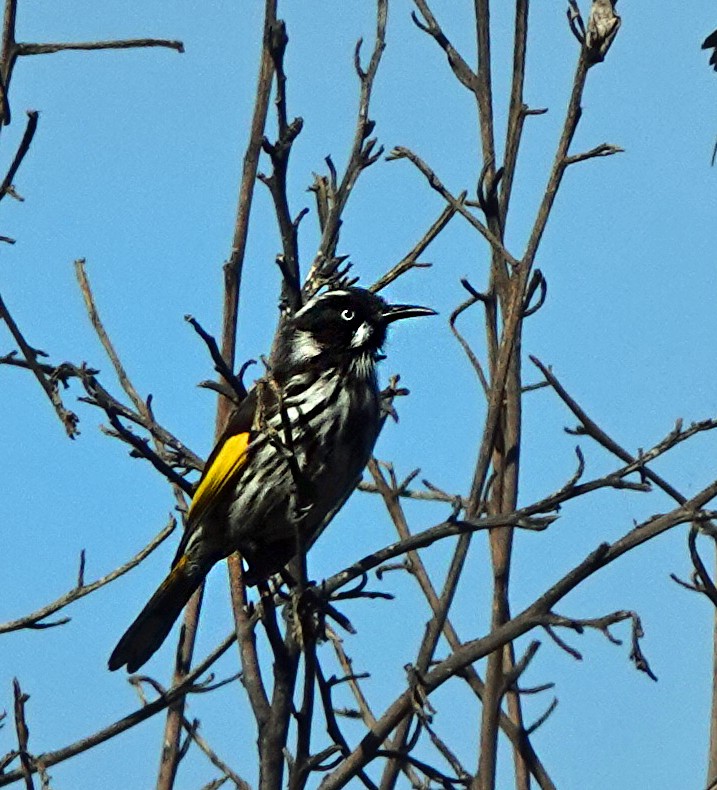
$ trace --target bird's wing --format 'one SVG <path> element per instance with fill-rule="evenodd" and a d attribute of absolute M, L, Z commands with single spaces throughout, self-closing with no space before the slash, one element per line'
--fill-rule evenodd
<path fill-rule="evenodd" d="M 209 457 L 194 494 L 187 518 L 187 534 L 191 532 L 218 500 L 218 498 L 233 481 L 248 459 L 248 448 L 252 434 L 257 401 L 257 390 L 253 387 L 230 420 L 228 425 Z"/>

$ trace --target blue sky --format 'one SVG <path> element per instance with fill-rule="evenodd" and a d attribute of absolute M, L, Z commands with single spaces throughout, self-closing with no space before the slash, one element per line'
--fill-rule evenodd
<path fill-rule="evenodd" d="M 79 1 L 71 5 L 20 3 L 18 39 L 47 41 L 159 36 L 184 40 L 186 54 L 163 50 L 61 54 L 24 59 L 17 66 L 10 93 L 15 122 L 3 132 L 0 155 L 7 164 L 22 133 L 25 108 L 40 110 L 39 131 L 15 183 L 26 202 L 2 201 L 0 232 L 18 240 L 0 250 L 0 291 L 29 340 L 59 360 L 87 361 L 116 386 L 86 317 L 71 263 L 83 256 L 104 321 L 139 391 L 153 394 L 157 417 L 201 455 L 211 450 L 215 396 L 194 386 L 212 375 L 211 361 L 182 316 L 191 312 L 214 334 L 220 323 L 222 263 L 229 253 L 237 188 L 256 76 L 260 3 L 159 3 L 101 4 Z M 607 61 L 590 72 L 574 151 L 613 142 L 626 152 L 569 169 L 536 262 L 550 283 L 547 305 L 527 323 L 524 350 L 540 357 L 596 420 L 629 450 L 652 446 L 682 417 L 687 423 L 717 413 L 715 177 L 709 163 L 717 126 L 717 78 L 698 46 L 716 24 L 714 4 L 701 0 L 667 19 L 657 2 L 620 3 L 623 26 Z M 593 634 L 570 640 L 585 656 L 578 664 L 545 639 L 525 683 L 557 682 L 558 710 L 533 739 L 559 788 L 697 787 L 703 781 L 711 674 L 712 612 L 707 602 L 675 586 L 668 574 L 690 575 L 684 530 L 679 528 L 618 561 L 564 600 L 561 613 L 590 618 L 622 607 L 640 612 L 647 633 L 642 645 L 660 682 L 653 683 L 630 666 L 628 652 Z M 60 595 L 74 583 L 79 552 L 86 548 L 88 579 L 104 574 L 140 549 L 165 523 L 174 501 L 155 472 L 97 430 L 101 415 L 78 403 L 82 435 L 70 443 L 37 385 L 28 375 L 3 368 L 0 389 L 3 435 L 0 574 L 5 581 L 0 620 L 13 619 Z M 467 489 L 485 408 L 477 384 L 447 326 L 447 316 L 464 295 L 459 279 L 485 283 L 488 250 L 467 225 L 456 218 L 425 256 L 434 268 L 413 272 L 389 288 L 391 299 L 431 304 L 442 317 L 395 328 L 382 373 L 400 372 L 412 395 L 400 403 L 401 422 L 387 427 L 375 452 L 405 473 L 420 465 L 424 476 L 450 492 Z M 4 636 L 0 678 L 0 708 L 12 709 L 12 676 L 27 690 L 32 750 L 52 749 L 90 733 L 137 706 L 135 695 L 121 675 L 106 672 L 106 659 L 117 638 L 167 570 L 177 539 L 172 538 L 139 569 L 70 608 L 67 627 Z M 394 0 L 372 114 L 382 144 L 409 146 L 431 163 L 451 191 L 474 190 L 479 168 L 474 109 L 468 94 L 451 76 L 442 53 L 410 23 L 411 3 Z M 351 56 L 357 36 L 373 41 L 373 3 L 306 1 L 280 4 L 288 25 L 289 109 L 306 123 L 294 149 L 289 184 L 292 209 L 314 205 L 306 189 L 328 153 L 342 167 L 352 138 L 357 91 Z M 520 256 L 543 188 L 562 121 L 577 51 L 560 2 L 533 4 L 525 100 L 550 112 L 527 122 L 508 234 L 509 247 Z M 406 254 L 443 206 L 406 161 L 378 164 L 362 177 L 346 213 L 341 246 L 366 284 Z M 529 602 L 601 541 L 616 539 L 638 520 L 671 505 L 664 497 L 627 492 L 599 494 L 568 506 L 548 533 L 517 536 L 513 608 Z M 391 573 L 383 584 L 398 600 L 353 603 L 345 608 L 360 633 L 345 642 L 358 670 L 373 672 L 366 691 L 379 712 L 399 693 L 429 613 L 410 580 Z M 278 238 L 267 192 L 259 185 L 246 261 L 239 332 L 240 358 L 255 357 L 269 349 L 276 316 Z M 50 770 L 58 787 L 149 788 L 154 781 L 163 719 L 159 716 L 98 749 Z M 520 502 L 528 503 L 560 487 L 573 471 L 575 439 L 561 430 L 573 421 L 549 390 L 527 396 Z M 391 524 L 373 498 L 357 494 L 311 553 L 311 574 L 319 578 L 394 539 Z M 191 701 L 189 711 L 222 758 L 253 781 L 254 731 L 239 683 Z M 473 769 L 479 712 L 456 680 L 435 694 L 436 726 Z M 661 459 L 656 468 L 689 496 L 715 478 L 717 438 L 707 434 Z M 477 539 L 454 614 L 464 639 L 484 634 L 489 613 L 487 547 Z M 224 570 L 211 574 L 198 654 L 207 653 L 230 628 Z M 495 97 L 501 140 L 511 59 L 509 11 L 494 9 Z M 432 5 L 455 44 L 472 60 L 471 3 L 442 0 Z M 203 756 L 191 752 L 176 786 L 198 788 L 216 774 Z M 415 531 L 445 517 L 444 508 L 407 506 Z M 302 224 L 301 247 L 305 265 L 318 242 L 313 213 Z M 617 465 L 583 439 L 590 476 Z M 174 648 L 172 638 L 147 668 L 166 682 Z M 442 574 L 451 548 L 437 545 L 425 554 L 429 566 Z M 481 315 L 476 311 L 463 324 L 480 349 Z M 551 700 L 547 695 L 527 701 L 528 717 L 538 716 Z M 0 730 L 0 753 L 14 748 L 13 728 Z M 220 675 L 236 671 L 232 652 L 217 669 Z M 503 760 L 500 787 L 510 787 L 511 766 Z M 526 360 L 525 379 L 538 379 Z"/>

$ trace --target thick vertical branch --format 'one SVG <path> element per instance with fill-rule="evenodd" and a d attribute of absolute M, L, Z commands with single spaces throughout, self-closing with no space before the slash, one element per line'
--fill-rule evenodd
<path fill-rule="evenodd" d="M 524 266 L 510 278 L 505 261 L 496 249 L 492 248 L 489 294 L 493 299 L 485 313 L 488 354 L 491 377 L 490 404 L 493 408 L 481 446 L 471 499 L 472 516 L 478 512 L 489 464 L 493 465 L 495 480 L 488 511 L 492 514 L 514 511 L 517 501 L 521 415 L 520 342 L 522 320 L 519 313 L 527 273 Z M 476 99 L 478 104 L 484 162 L 481 188 L 489 195 L 484 207 L 489 230 L 504 241 L 505 213 L 495 198 L 496 182 L 491 73 L 489 0 L 475 0 L 478 58 Z M 493 788 L 495 779 L 495 762 L 503 689 L 503 673 L 510 670 L 514 661 L 512 647 L 507 647 L 489 657 L 483 699 L 480 745 L 479 773 L 483 778 L 482 788 Z M 513 534 L 509 528 L 491 531 L 489 538 L 494 581 L 491 617 L 491 629 L 497 628 L 510 619 L 509 584 Z M 516 105 L 521 104 L 525 58 L 524 19 L 517 8 L 514 66 L 506 150 L 512 180 L 520 137 L 516 122 Z M 514 749 L 517 786 L 523 790 L 529 785 L 528 772 L 519 750 Z M 517 726 L 522 728 L 522 714 L 518 695 L 511 695 L 510 713 Z M 498 339 L 496 304 L 501 306 L 503 329 L 500 343 Z M 470 536 L 461 539 L 463 554 L 467 553 Z"/>
<path fill-rule="evenodd" d="M 509 371 L 513 342 L 517 335 L 519 321 L 517 305 L 523 298 L 518 294 L 523 285 L 509 280 L 505 259 L 495 245 L 491 247 L 491 276 L 486 313 L 486 332 L 489 362 L 492 377 L 488 416 L 480 447 L 471 494 L 468 517 L 473 517 L 480 511 L 483 491 L 502 414 L 502 400 Z M 416 4 L 429 25 L 424 29 L 433 36 L 449 57 L 449 61 L 458 79 L 473 92 L 476 102 L 483 163 L 478 193 L 495 193 L 496 181 L 490 35 L 490 0 L 474 0 L 478 60 L 475 74 L 464 75 L 469 70 L 448 43 L 427 3 L 422 0 Z M 430 663 L 454 598 L 471 542 L 471 534 L 463 534 L 459 539 L 439 601 L 439 605 L 427 629 L 420 649 L 416 669 L 423 673 Z M 503 235 L 500 216 L 488 200 L 485 220 L 489 232 L 502 243 Z M 387 764 L 381 784 L 381 790 L 394 786 L 398 773 L 398 761 L 392 761 Z M 491 538 L 491 542 L 500 541 L 499 555 L 509 560 L 510 537 L 504 536 L 509 530 L 499 530 Z M 500 299 L 504 318 L 503 340 L 499 346 L 497 327 L 496 296 Z M 400 724 L 397 734 L 403 744 L 410 728 L 410 718 Z M 518 367 L 513 364 L 511 390 L 520 393 L 520 379 L 514 374 Z M 496 575 L 507 578 L 501 563 Z M 501 684 L 501 678 L 497 674 L 494 684 L 496 691 Z M 510 333 L 504 326 L 513 321 Z M 495 565 L 497 549 L 493 549 Z"/>
<path fill-rule="evenodd" d="M 522 322 L 518 322 L 505 389 L 504 409 L 501 417 L 500 440 L 493 453 L 494 486 L 489 508 L 491 514 L 511 512 L 517 505 L 519 477 L 521 418 L 521 364 L 520 341 Z M 500 199 L 494 207 L 497 216 L 494 220 L 495 230 L 503 240 L 524 117 L 523 90 L 526 57 L 528 0 L 517 0 L 516 9 L 513 71 Z M 495 765 L 504 673 L 511 671 L 515 659 L 512 644 L 489 657 L 486 677 L 486 689 L 483 702 L 480 743 L 481 769 L 486 777 L 483 787 L 492 788 L 495 780 Z M 494 583 L 491 619 L 491 627 L 495 628 L 510 620 L 509 589 L 513 536 L 512 529 L 491 531 L 490 544 Z M 521 288 L 520 283 L 506 280 L 504 264 L 493 250 L 492 285 L 498 288 L 499 301 L 505 307 L 510 286 Z M 527 767 L 518 749 L 514 749 L 516 787 L 520 790 L 528 790 L 530 783 Z M 507 693 L 509 715 L 521 729 L 523 725 L 520 698 L 516 693 Z M 494 349 L 494 319 L 488 322 L 489 349 Z M 492 318 L 487 310 L 487 319 Z"/>
<path fill-rule="evenodd" d="M 262 594 L 263 621 L 273 653 L 273 689 L 268 717 L 259 728 L 258 740 L 260 765 L 259 780 L 259 790 L 278 790 L 282 788 L 288 731 L 293 703 L 300 651 L 300 646 L 296 632 L 298 623 L 288 624 L 284 638 L 280 635 L 271 594 Z"/>
<path fill-rule="evenodd" d="M 34 790 L 35 787 L 32 775 L 33 773 L 33 761 L 28 750 L 29 730 L 26 720 L 25 711 L 25 704 L 30 697 L 23 693 L 19 681 L 15 677 L 13 681 L 14 699 L 14 708 L 16 731 L 18 743 L 18 750 L 22 771 L 24 777 L 26 790 Z"/>
<path fill-rule="evenodd" d="M 270 39 L 272 31 L 276 25 L 277 0 L 266 0 L 263 35 L 263 43 L 254 110 L 250 130 L 250 136 L 244 159 L 238 201 L 237 213 L 230 257 L 224 266 L 224 280 L 225 284 L 222 329 L 222 354 L 232 367 L 235 360 L 239 297 L 253 195 L 269 105 L 274 68 Z M 224 420 L 228 405 L 225 401 L 218 416 L 218 423 Z"/>
<path fill-rule="evenodd" d="M 254 109 L 240 183 L 238 206 L 231 253 L 224 267 L 224 292 L 221 348 L 223 357 L 233 369 L 235 360 L 239 299 L 243 266 L 246 249 L 252 201 L 270 98 L 274 67 L 269 45 L 270 31 L 276 22 L 277 0 L 266 0 L 263 31 L 263 42 Z M 173 787 L 180 757 L 180 745 L 185 699 L 181 696 L 169 710 L 165 729 L 157 790 L 169 790 Z M 247 602 L 242 577 L 241 559 L 235 554 L 228 559 L 230 584 L 236 627 L 243 663 L 258 667 L 253 640 L 241 640 L 246 634 L 246 625 L 243 610 Z M 203 584 L 186 607 L 172 686 L 179 684 L 189 670 L 193 653 L 203 593 Z M 219 397 L 216 425 L 216 437 L 221 434 L 233 406 L 225 397 Z"/>
<path fill-rule="evenodd" d="M 520 341 L 522 326 L 521 321 L 516 324 L 516 332 L 504 393 L 504 405 L 492 461 L 495 479 L 488 511 L 492 514 L 511 512 L 517 507 L 519 472 L 521 423 L 521 364 Z M 528 0 L 516 0 L 516 13 L 513 70 L 500 200 L 492 202 L 492 212 L 487 218 L 490 226 L 504 240 L 505 225 L 524 119 L 523 91 L 527 37 Z M 493 788 L 495 779 L 495 760 L 505 674 L 511 670 L 515 660 L 512 644 L 489 656 L 482 712 L 479 762 L 485 788 Z M 491 620 L 491 628 L 497 628 L 510 619 L 509 589 L 513 536 L 513 529 L 492 530 L 489 538 L 494 581 Z M 522 290 L 519 275 L 508 281 L 505 264 L 493 250 L 491 273 L 491 291 L 497 288 L 499 301 L 504 310 L 513 287 Z M 528 769 L 518 748 L 514 748 L 516 787 L 520 790 L 528 790 L 530 783 Z M 520 699 L 517 693 L 508 692 L 508 705 L 510 716 L 519 728 L 524 727 Z M 486 310 L 488 345 L 495 364 L 495 316 Z M 477 15 L 479 38 L 489 52 L 489 30 L 482 32 L 481 18 Z M 486 117 L 481 113 L 481 123 L 486 124 Z"/>
<path fill-rule="evenodd" d="M 519 275 L 515 278 L 513 296 L 513 309 L 520 311 L 504 322 L 502 351 L 507 351 L 506 339 L 512 353 L 505 381 L 506 405 L 504 427 L 506 431 L 504 439 L 519 440 L 520 380 L 519 360 L 520 326 L 522 319 L 522 302 L 532 266 L 565 170 L 569 164 L 568 153 L 581 115 L 581 100 L 589 65 L 585 53 L 585 49 L 581 49 L 562 133 L 546 188 L 526 250 Z M 501 701 L 502 675 L 507 653 L 502 652 L 489 658 L 486 676 L 486 691 L 482 717 L 479 767 L 474 786 L 483 790 L 492 790 L 495 786 L 498 722 Z M 505 530 L 491 537 L 491 547 L 494 574 L 493 629 L 509 619 L 508 588 L 511 541 L 510 530 Z M 505 444 L 515 455 L 510 462 L 514 469 L 510 473 L 509 487 L 515 486 L 508 499 L 502 494 L 505 503 L 517 494 L 517 444 Z M 518 765 L 518 782 L 524 781 L 524 774 Z M 514 709 L 518 702 L 514 700 L 510 706 Z"/>
<path fill-rule="evenodd" d="M 510 355 L 510 369 L 506 378 L 505 445 L 516 453 L 511 463 L 509 477 L 502 476 L 502 486 L 498 487 L 501 506 L 515 508 L 514 500 L 517 495 L 517 454 L 520 426 L 520 384 L 519 351 L 521 318 L 518 314 L 530 271 L 556 195 L 568 163 L 568 153 L 581 113 L 580 104 L 588 67 L 584 52 L 581 51 L 577 67 L 565 122 L 547 186 L 526 251 L 513 294 L 513 313 L 504 324 L 502 351 Z M 483 712 L 479 769 L 476 785 L 484 790 L 495 786 L 495 772 L 497 725 L 500 708 L 500 697 L 498 693 L 504 660 L 503 656 L 493 655 L 489 661 Z M 510 530 L 500 531 L 491 542 L 495 580 L 492 627 L 496 628 L 510 617 L 507 600 L 510 554 Z M 477 493 L 485 465 L 479 460 L 473 491 Z M 492 424 L 490 407 L 484 440 L 488 437 Z M 494 388 L 501 386 L 500 381 L 493 380 Z M 518 782 L 522 781 L 519 769 Z"/>

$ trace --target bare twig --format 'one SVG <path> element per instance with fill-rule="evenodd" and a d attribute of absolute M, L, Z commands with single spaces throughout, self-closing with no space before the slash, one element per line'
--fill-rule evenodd
<path fill-rule="evenodd" d="M 10 191 L 13 187 L 13 181 L 18 170 L 28 152 L 36 131 L 38 122 L 39 114 L 37 111 L 27 111 L 28 121 L 25 131 L 12 163 L 5 177 L 0 185 L 0 201 L 6 194 L 10 194 Z"/>
<path fill-rule="evenodd" d="M 620 645 L 623 643 L 611 633 L 610 626 L 630 619 L 632 626 L 632 645 L 630 655 L 630 659 L 634 662 L 637 669 L 644 672 L 653 680 L 657 680 L 642 652 L 639 645 L 639 641 L 644 634 L 640 618 L 635 612 L 622 610 L 597 618 L 579 619 L 567 618 L 549 611 L 544 617 L 543 622 L 552 637 L 568 652 L 580 659 L 580 654 L 557 637 L 551 627 L 559 626 L 569 628 L 580 634 L 587 628 L 600 631 L 613 644 Z"/>
<path fill-rule="evenodd" d="M 29 698 L 28 694 L 23 693 L 19 682 L 16 677 L 13 681 L 14 703 L 14 714 L 16 731 L 18 743 L 18 754 L 20 759 L 22 776 L 24 778 L 26 790 L 34 790 L 34 784 L 32 775 L 35 767 L 35 762 L 28 750 L 29 730 L 26 722 L 25 711 L 25 704 Z"/>
<path fill-rule="evenodd" d="M 79 599 L 110 583 L 134 568 L 153 552 L 173 531 L 176 527 L 176 519 L 171 515 L 168 524 L 137 554 L 125 563 L 106 575 L 88 584 L 84 583 L 83 561 L 82 561 L 77 585 L 59 598 L 28 615 L 5 623 L 0 624 L 0 634 L 7 633 L 22 629 L 43 629 L 65 624 L 70 621 L 69 616 L 52 622 L 43 622 L 49 617 Z"/>
<path fill-rule="evenodd" d="M 206 344 L 214 363 L 216 372 L 224 379 L 232 390 L 233 400 L 236 404 L 246 397 L 247 391 L 243 381 L 242 376 L 235 376 L 231 368 L 227 363 L 220 351 L 215 339 L 209 334 L 193 316 L 189 315 L 185 315 L 185 319 Z M 242 372 L 246 369 L 243 365 Z M 249 363 L 254 362 L 251 359 Z"/>
<path fill-rule="evenodd" d="M 459 197 L 452 194 L 443 184 L 436 174 L 425 161 L 408 148 L 399 146 L 392 149 L 387 160 L 408 159 L 424 176 L 432 188 L 439 193 L 454 210 L 462 216 L 479 232 L 500 255 L 508 263 L 513 267 L 519 266 L 519 262 L 505 247 L 502 241 L 467 208 Z"/>
<path fill-rule="evenodd" d="M 90 735 L 55 751 L 45 752 L 35 756 L 31 768 L 33 773 L 38 771 L 40 765 L 47 768 L 80 754 L 112 738 L 144 721 L 173 704 L 187 694 L 195 691 L 195 682 L 229 649 L 236 639 L 236 634 L 231 634 L 201 662 L 190 671 L 179 684 L 172 686 L 165 695 Z M 0 774 L 0 787 L 12 784 L 23 777 L 22 769 Z"/>
<path fill-rule="evenodd" d="M 546 770 L 521 727 L 511 720 L 509 716 L 501 711 L 500 726 L 516 749 L 520 752 L 522 759 L 542 790 L 554 790 L 554 786 Z M 374 478 L 377 490 L 382 496 L 399 534 L 402 539 L 409 537 L 408 525 L 398 498 L 405 488 L 389 487 L 378 464 L 372 460 L 369 465 L 369 470 Z M 417 580 L 434 614 L 438 614 L 440 610 L 440 601 L 419 553 L 412 551 L 407 553 L 410 572 Z M 464 670 L 463 677 L 480 700 L 484 694 L 484 684 L 473 667 L 468 667 Z M 444 628 L 444 635 L 453 651 L 458 649 L 462 644 L 450 620 L 446 617 Z M 426 727 L 432 739 L 430 727 Z M 458 768 L 451 763 L 458 774 Z"/>
<path fill-rule="evenodd" d="M 611 144 L 603 143 L 588 151 L 581 153 L 567 156 L 565 160 L 566 165 L 570 165 L 594 158 L 609 156 L 624 152 L 624 149 Z"/>
<path fill-rule="evenodd" d="M 501 183 L 500 208 L 501 227 L 505 227 L 506 218 L 510 202 L 524 122 L 529 113 L 528 109 L 524 102 L 523 89 L 524 89 L 529 13 L 529 0 L 517 0 L 515 20 L 513 56 L 513 69 L 508 119 L 503 167 L 504 171 Z"/>
<path fill-rule="evenodd" d="M 354 64 L 360 84 L 359 106 L 353 142 L 344 174 L 339 184 L 336 173 L 329 159 L 330 180 L 322 182 L 326 197 L 321 240 L 318 251 L 302 289 L 304 296 L 310 296 L 328 279 L 335 275 L 337 263 L 335 256 L 342 215 L 355 184 L 363 170 L 375 163 L 381 156 L 383 148 L 377 145 L 377 139 L 371 137 L 375 123 L 368 117 L 372 92 L 384 49 L 388 11 L 388 0 L 376 0 L 376 29 L 374 47 L 368 66 L 364 71 L 360 61 L 361 39 L 357 44 L 354 56 Z"/>
<path fill-rule="evenodd" d="M 632 465 L 637 459 L 614 440 L 589 417 L 585 411 L 565 389 L 552 371 L 535 356 L 530 356 L 530 360 L 536 365 L 555 392 L 577 418 L 581 427 L 581 433 L 588 435 L 624 462 Z M 643 465 L 640 473 L 680 504 L 688 500 L 678 491 L 660 476 Z"/>
<path fill-rule="evenodd" d="M 419 10 L 426 23 L 421 22 L 414 11 L 411 15 L 413 20 L 417 27 L 433 38 L 446 55 L 449 64 L 459 82 L 472 92 L 476 92 L 478 78 L 476 74 L 452 44 L 443 31 L 425 0 L 414 0 L 416 6 Z"/>
<path fill-rule="evenodd" d="M 451 314 L 449 321 L 449 325 L 451 330 L 466 354 L 481 384 L 483 390 L 487 397 L 490 389 L 490 385 L 480 362 L 472 348 L 468 342 L 457 328 L 456 321 L 461 314 L 479 301 L 488 301 L 490 297 L 476 293 L 456 308 Z"/>
<path fill-rule="evenodd" d="M 0 297 L 0 317 L 6 324 L 19 347 L 27 366 L 34 374 L 46 394 L 62 423 L 69 438 L 74 439 L 79 433 L 77 426 L 79 420 L 76 414 L 65 407 L 60 396 L 57 381 L 48 376 L 42 365 L 38 363 L 38 356 L 40 352 L 29 345 L 9 311 L 2 297 Z"/>
<path fill-rule="evenodd" d="M 140 396 L 130 380 L 109 337 L 101 320 L 96 305 L 89 281 L 87 276 L 85 259 L 77 259 L 74 264 L 77 278 L 91 323 L 115 371 L 120 384 L 131 400 L 137 410 L 144 417 L 148 417 L 148 411 L 146 403 Z"/>
<path fill-rule="evenodd" d="M 251 790 L 251 786 L 218 756 L 204 737 L 199 734 L 199 721 L 195 719 L 192 723 L 186 717 L 182 717 L 182 724 L 190 740 L 194 742 L 207 757 L 212 764 L 220 770 L 225 778 L 233 782 L 236 790 Z M 141 685 L 143 683 L 150 684 L 160 697 L 167 694 L 167 690 L 162 685 L 152 678 L 143 675 L 131 677 L 129 680 L 136 688 L 143 704 L 147 704 Z"/>
<path fill-rule="evenodd" d="M 51 54 L 62 51 L 77 50 L 85 51 L 119 49 L 140 48 L 158 47 L 172 49 L 180 53 L 184 52 L 183 42 L 176 40 L 149 38 L 139 38 L 135 39 L 113 40 L 82 42 L 34 43 L 17 42 L 17 56 L 25 56 L 47 54 Z"/>
<path fill-rule="evenodd" d="M 454 206 L 448 205 L 443 210 L 439 216 L 422 237 L 406 256 L 369 287 L 371 291 L 378 292 L 394 281 L 400 276 L 414 268 L 424 268 L 430 265 L 418 263 L 419 258 L 435 238 L 441 233 L 455 214 Z M 458 201 L 465 200 L 465 192 L 458 196 Z"/>

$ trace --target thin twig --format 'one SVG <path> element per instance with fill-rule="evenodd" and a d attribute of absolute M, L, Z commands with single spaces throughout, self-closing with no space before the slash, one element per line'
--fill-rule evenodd
<path fill-rule="evenodd" d="M 6 194 L 9 194 L 13 185 L 13 181 L 18 170 L 28 152 L 36 131 L 38 122 L 39 114 L 37 111 L 27 111 L 28 121 L 25 131 L 12 163 L 5 177 L 0 185 L 0 200 L 2 200 Z"/>
<path fill-rule="evenodd" d="M 500 726 L 512 743 L 515 749 L 519 750 L 523 760 L 542 790 L 555 790 L 555 786 L 525 733 L 501 710 Z M 369 469 L 376 483 L 376 489 L 382 496 L 399 534 L 402 539 L 409 537 L 408 525 L 403 510 L 400 506 L 398 497 L 404 489 L 391 488 L 385 479 L 378 464 L 372 460 L 369 464 Z M 418 551 L 407 553 L 410 571 L 418 582 L 434 614 L 439 613 L 440 601 Z M 466 667 L 462 676 L 479 699 L 483 698 L 484 684 L 473 667 Z M 462 644 L 450 620 L 446 617 L 444 628 L 444 635 L 452 650 L 457 650 Z M 432 731 L 427 727 L 430 736 Z"/>
<path fill-rule="evenodd" d="M 149 38 L 140 38 L 136 39 L 81 42 L 31 43 L 17 42 L 17 56 L 25 56 L 51 54 L 62 51 L 77 50 L 84 50 L 82 51 L 158 47 L 172 49 L 180 53 L 184 53 L 184 45 L 182 41 L 176 40 Z"/>
<path fill-rule="evenodd" d="M 377 139 L 370 136 L 375 124 L 369 117 L 369 110 L 374 85 L 385 46 L 388 6 L 388 0 L 376 0 L 376 28 L 374 46 L 367 68 L 363 69 L 360 62 L 361 39 L 357 44 L 354 56 L 354 63 L 360 85 L 359 103 L 354 138 L 345 171 L 339 184 L 333 164 L 329 164 L 331 178 L 323 183 L 326 188 L 327 204 L 322 226 L 322 236 L 317 254 L 307 276 L 302 291 L 306 298 L 315 292 L 322 284 L 336 274 L 337 260 L 335 256 L 342 215 L 354 187 L 361 173 L 379 159 L 383 151 L 381 146 L 377 147 Z"/>
<path fill-rule="evenodd" d="M 10 313 L 2 297 L 0 297 L 0 318 L 5 322 L 18 345 L 28 367 L 33 373 L 42 387 L 61 421 L 69 438 L 74 439 L 79 433 L 77 426 L 79 420 L 76 414 L 65 407 L 60 396 L 56 380 L 51 379 L 37 360 L 38 351 L 29 345 Z"/>
<path fill-rule="evenodd" d="M 14 703 L 14 711 L 15 725 L 18 743 L 18 754 L 20 759 L 22 776 L 24 778 L 26 790 L 34 790 L 34 784 L 32 776 L 35 768 L 35 762 L 28 750 L 29 730 L 26 722 L 25 709 L 25 704 L 30 697 L 23 693 L 19 681 L 15 677 L 13 681 Z"/>
<path fill-rule="evenodd" d="M 186 717 L 182 717 L 182 724 L 190 740 L 194 742 L 207 757 L 213 765 L 221 771 L 226 779 L 230 780 L 234 783 L 236 790 L 251 790 L 251 786 L 220 758 L 205 739 L 198 732 L 199 724 L 197 720 L 190 722 Z M 162 685 L 152 678 L 143 675 L 133 677 L 129 679 L 138 691 L 143 704 L 147 704 L 140 683 L 149 683 L 159 696 L 166 695 L 167 691 Z"/>
<path fill-rule="evenodd" d="M 69 616 L 53 622 L 43 622 L 49 617 L 79 599 L 110 583 L 134 568 L 153 552 L 176 528 L 176 519 L 171 515 L 168 524 L 137 554 L 125 563 L 109 573 L 93 582 L 86 584 L 82 581 L 83 571 L 79 575 L 78 584 L 62 596 L 32 613 L 21 618 L 0 624 L 0 634 L 7 633 L 22 629 L 43 629 L 65 624 L 70 621 Z"/>
<path fill-rule="evenodd" d="M 183 678 L 182 682 L 171 687 L 165 695 L 90 735 L 57 750 L 43 753 L 35 756 L 31 770 L 36 773 L 39 765 L 50 767 L 86 751 L 126 731 L 172 705 L 187 694 L 195 691 L 195 682 L 235 643 L 236 635 L 232 633 L 220 643 L 203 661 L 198 664 Z M 0 787 L 11 784 L 23 777 L 22 768 L 14 771 L 0 774 Z"/>
<path fill-rule="evenodd" d="M 378 292 L 407 272 L 414 268 L 424 268 L 430 265 L 417 263 L 419 258 L 427 248 L 444 229 L 455 214 L 454 206 L 447 205 L 425 234 L 407 254 L 387 272 L 372 284 L 369 289 L 373 292 Z M 465 192 L 458 196 L 458 201 L 464 201 L 466 194 Z"/>
<path fill-rule="evenodd" d="M 392 149 L 387 158 L 389 160 L 408 159 L 424 176 L 432 188 L 439 193 L 454 210 L 466 219 L 488 242 L 511 267 L 519 267 L 519 262 L 505 247 L 502 241 L 492 232 L 472 213 L 468 209 L 460 199 L 449 191 L 428 164 L 411 150 L 405 147 L 398 146 Z"/>

